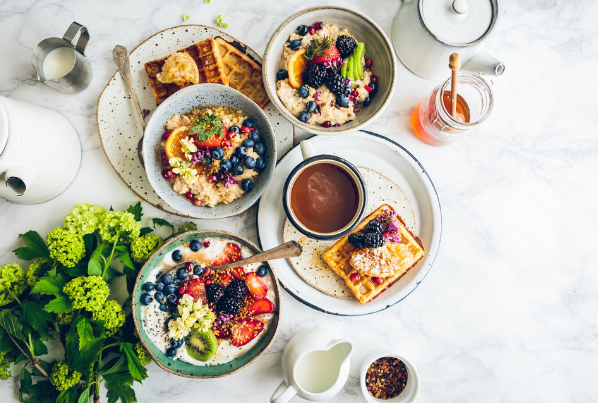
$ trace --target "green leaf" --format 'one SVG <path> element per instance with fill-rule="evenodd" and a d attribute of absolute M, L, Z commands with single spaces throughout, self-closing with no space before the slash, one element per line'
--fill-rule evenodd
<path fill-rule="evenodd" d="M 121 355 L 118 359 L 119 360 L 113 360 L 108 363 L 99 371 L 99 375 L 108 375 L 110 374 L 119 372 L 123 370 L 128 370 L 126 362 L 126 357 L 125 355 Z"/>
<path fill-rule="evenodd" d="M 90 390 L 89 387 L 85 389 L 84 389 L 80 396 L 79 395 L 78 403 L 89 403 L 90 394 Z"/>
<path fill-rule="evenodd" d="M 35 231 L 29 231 L 24 234 L 19 234 L 23 239 L 27 245 L 27 247 L 18 248 L 13 251 L 19 258 L 27 261 L 32 260 L 36 258 L 43 257 L 50 258 L 49 251 L 44 241 L 39 234 Z"/>
<path fill-rule="evenodd" d="M 127 267 L 132 268 L 130 269 L 136 270 L 135 266 L 128 252 L 119 252 L 115 255 Z"/>
<path fill-rule="evenodd" d="M 43 309 L 43 305 L 32 301 L 24 301 L 21 306 L 21 319 L 29 326 L 39 333 L 43 340 L 50 340 L 54 337 L 48 333 L 48 323 L 53 321 L 53 316 Z"/>
<path fill-rule="evenodd" d="M 115 269 L 111 267 L 109 267 L 104 274 L 103 278 L 105 282 L 109 285 L 111 285 L 117 277 L 123 276 L 123 274 Z"/>
<path fill-rule="evenodd" d="M 23 333 L 23 326 L 19 322 L 17 318 L 8 308 L 0 312 L 0 325 L 9 333 L 13 336 L 20 340 L 25 340 L 25 337 Z"/>
<path fill-rule="evenodd" d="M 123 269 L 123 273 L 126 275 L 127 290 L 130 295 L 132 295 L 136 280 L 138 274 L 137 271 L 125 266 Z"/>
<path fill-rule="evenodd" d="M 61 273 L 57 273 L 54 277 L 49 273 L 39 279 L 32 291 L 34 293 L 59 296 L 63 296 L 62 290 L 67 282 L 66 277 Z"/>
<path fill-rule="evenodd" d="M 147 234 L 153 232 L 153 229 L 149 227 L 144 227 L 140 229 L 140 236 L 146 235 Z"/>
<path fill-rule="evenodd" d="M 69 344 L 77 344 L 75 343 L 67 343 L 66 356 L 68 362 L 73 370 L 76 370 L 84 374 L 88 373 L 92 364 L 95 362 L 98 353 L 102 347 L 105 340 L 105 338 L 101 338 L 95 338 L 79 351 L 76 345 L 68 347 Z"/>
<path fill-rule="evenodd" d="M 127 212 L 133 214 L 134 217 L 136 221 L 141 221 L 141 219 L 143 215 L 142 209 L 141 202 L 137 202 L 135 205 L 131 205 L 126 211 Z"/>
<path fill-rule="evenodd" d="M 49 363 L 43 360 L 38 359 L 38 365 L 48 374 L 50 374 L 53 366 L 53 363 Z M 34 367 L 32 370 L 32 374 L 35 376 L 40 377 L 44 377 L 44 375 L 38 369 Z"/>
<path fill-rule="evenodd" d="M 32 385 L 32 380 L 31 373 L 27 370 L 26 366 L 24 366 L 21 371 L 20 375 L 21 379 L 20 386 L 20 392 L 23 393 L 28 394 L 30 389 Z"/>
<path fill-rule="evenodd" d="M 86 234 L 83 236 L 84 246 L 85 244 L 85 249 L 88 254 L 92 252 L 93 248 L 94 241 L 96 240 L 96 236 L 92 233 L 90 234 Z"/>
<path fill-rule="evenodd" d="M 197 134 L 197 141 L 205 141 L 211 137 L 215 135 L 219 137 L 222 137 L 223 122 L 222 121 L 221 116 L 212 114 L 207 112 L 202 118 L 199 118 L 189 132 L 190 136 L 191 135 Z"/>
<path fill-rule="evenodd" d="M 120 350 L 124 353 L 126 357 L 129 370 L 133 379 L 140 382 L 147 377 L 147 371 L 141 364 L 134 350 L 133 344 L 129 343 L 123 343 Z"/>
<path fill-rule="evenodd" d="M 166 220 L 165 219 L 157 218 L 152 219 L 154 229 L 155 228 L 163 226 L 167 226 L 171 228 L 174 233 L 174 229 L 175 230 L 173 225 Z"/>
<path fill-rule="evenodd" d="M 93 252 L 89 260 L 88 267 L 88 276 L 102 276 L 103 269 L 106 264 L 106 260 L 102 254 L 104 248 L 101 243 Z"/>
<path fill-rule="evenodd" d="M 33 350 L 36 357 L 44 355 L 48 353 L 48 349 L 45 343 L 40 339 L 36 338 L 33 342 L 34 346 Z"/>
<path fill-rule="evenodd" d="M 88 274 L 88 263 L 84 260 L 82 260 L 73 267 L 71 268 L 66 267 L 62 266 L 61 270 L 70 276 L 73 277 L 87 276 Z"/>
<path fill-rule="evenodd" d="M 116 403 L 120 399 L 122 403 L 132 403 L 136 402 L 135 392 L 131 386 L 133 384 L 133 380 L 130 374 L 118 373 L 103 376 L 106 382 L 108 403 Z"/>
<path fill-rule="evenodd" d="M 59 393 L 51 384 L 49 381 L 44 380 L 35 384 L 30 388 L 30 392 L 29 397 L 27 401 L 29 403 L 54 403 L 58 400 Z"/>
<path fill-rule="evenodd" d="M 77 399 L 77 393 L 76 388 L 72 387 L 62 392 L 58 397 L 56 401 L 58 403 L 75 403 Z"/>
<path fill-rule="evenodd" d="M 93 330 L 90 322 L 88 318 L 82 315 L 81 316 L 81 320 L 77 321 L 76 327 L 79 338 L 79 350 L 81 350 L 87 346 L 88 344 L 92 342 L 94 338 L 93 335 Z"/>
<path fill-rule="evenodd" d="M 60 314 L 67 312 L 73 309 L 72 302 L 70 299 L 65 296 L 61 295 L 62 296 L 58 296 L 47 304 L 44 308 L 45 311 Z"/>

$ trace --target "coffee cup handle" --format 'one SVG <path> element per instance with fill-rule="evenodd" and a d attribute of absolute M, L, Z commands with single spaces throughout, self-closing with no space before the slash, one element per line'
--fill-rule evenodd
<path fill-rule="evenodd" d="M 313 148 L 311 144 L 310 144 L 308 140 L 302 140 L 300 144 L 301 152 L 304 160 L 308 159 L 316 155 Z"/>
<path fill-rule="evenodd" d="M 283 380 L 272 396 L 270 402 L 273 403 L 285 403 L 289 401 L 297 392 L 294 386 L 291 385 L 287 385 L 285 381 Z"/>

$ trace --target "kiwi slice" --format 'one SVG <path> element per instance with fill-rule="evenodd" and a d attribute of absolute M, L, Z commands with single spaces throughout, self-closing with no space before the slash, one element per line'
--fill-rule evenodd
<path fill-rule="evenodd" d="M 210 360 L 214 355 L 218 347 L 218 342 L 215 336 L 211 330 L 203 332 L 193 329 L 185 339 L 188 354 L 193 358 L 203 362 Z"/>
<path fill-rule="evenodd" d="M 341 76 L 344 78 L 348 78 L 347 67 L 348 66 L 350 61 L 350 57 L 346 57 L 348 58 L 343 59 L 344 64 L 342 65 L 341 70 Z"/>
<path fill-rule="evenodd" d="M 357 47 L 353 54 L 354 64 L 356 79 L 362 79 L 365 75 L 364 69 L 365 63 L 365 43 L 359 42 Z"/>

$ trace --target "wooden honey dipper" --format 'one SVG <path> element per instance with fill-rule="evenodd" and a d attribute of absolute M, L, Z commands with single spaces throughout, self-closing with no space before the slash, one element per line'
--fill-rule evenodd
<path fill-rule="evenodd" d="M 461 66 L 460 57 L 460 53 L 454 53 L 450 55 L 449 62 L 449 67 L 452 72 L 451 87 L 451 115 L 453 119 L 457 120 L 457 114 L 456 110 L 457 106 L 457 79 L 458 71 Z"/>

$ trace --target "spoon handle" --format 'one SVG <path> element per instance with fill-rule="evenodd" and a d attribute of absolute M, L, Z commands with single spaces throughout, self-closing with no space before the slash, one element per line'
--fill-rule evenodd
<path fill-rule="evenodd" d="M 125 82 L 128 87 L 134 102 L 143 130 L 145 131 L 146 126 L 133 84 L 130 67 L 129 55 L 127 50 L 124 46 L 116 45 L 113 51 L 113 57 L 117 65 L 121 75 Z"/>
<path fill-rule="evenodd" d="M 227 264 L 208 267 L 213 270 L 223 270 L 235 267 L 243 266 L 249 264 L 272 260 L 299 256 L 302 252 L 301 246 L 295 241 L 291 241 L 269 250 L 239 261 Z"/>

